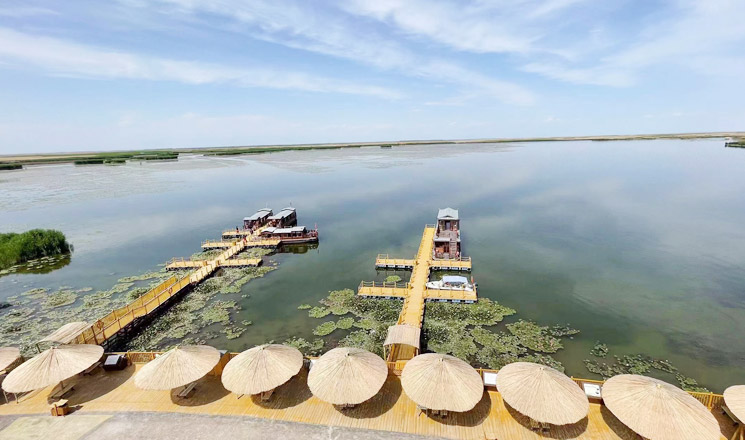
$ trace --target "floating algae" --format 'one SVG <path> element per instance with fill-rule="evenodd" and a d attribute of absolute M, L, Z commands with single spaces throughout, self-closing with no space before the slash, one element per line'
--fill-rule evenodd
<path fill-rule="evenodd" d="M 354 322 L 354 318 L 350 317 L 340 318 L 336 323 L 336 328 L 345 330 L 349 329 L 353 326 Z"/>
<path fill-rule="evenodd" d="M 232 312 L 240 309 L 235 301 L 215 300 L 216 295 L 240 293 L 241 287 L 252 279 L 261 277 L 277 267 L 268 266 L 247 268 L 222 268 L 219 275 L 209 278 L 201 283 L 163 314 L 156 318 L 133 338 L 124 345 L 123 349 L 136 351 L 162 349 L 180 343 L 202 341 L 216 337 L 220 334 L 201 333 L 208 325 L 219 324 L 225 327 L 222 332 L 226 337 L 233 338 L 239 337 L 244 330 L 232 324 Z"/>
<path fill-rule="evenodd" d="M 46 288 L 36 288 L 24 292 L 19 295 L 24 296 L 38 297 L 41 296 L 50 290 Z"/>
<path fill-rule="evenodd" d="M 60 290 L 47 296 L 46 300 L 42 306 L 44 309 L 48 309 L 60 307 L 72 304 L 76 301 L 77 295 L 74 291 L 70 290 Z"/>
<path fill-rule="evenodd" d="M 506 325 L 507 331 L 493 331 L 484 327 L 498 325 L 506 316 L 511 315 L 516 311 L 487 298 L 483 298 L 474 304 L 428 303 L 425 309 L 423 336 L 426 350 L 451 354 L 465 360 L 469 363 L 494 369 L 498 369 L 507 364 L 518 360 L 541 363 L 563 371 L 563 366 L 550 355 L 563 347 L 559 337 L 574 335 L 579 331 L 566 326 L 543 327 L 529 321 L 522 320 Z"/>
<path fill-rule="evenodd" d="M 301 304 L 303 305 L 298 306 L 298 310 L 306 310 L 311 308 L 312 306 L 308 304 Z"/>
<path fill-rule="evenodd" d="M 593 348 L 590 350 L 590 354 L 596 357 L 601 358 L 605 358 L 607 355 L 609 350 L 608 349 L 607 345 L 602 343 L 599 341 L 597 341 Z"/>
<path fill-rule="evenodd" d="M 316 306 L 309 310 L 308 315 L 313 318 L 322 318 L 330 314 L 332 312 L 328 309 L 329 308 Z"/>
<path fill-rule="evenodd" d="M 212 260 L 216 258 L 225 251 L 221 249 L 216 250 L 211 250 L 199 252 L 192 254 L 190 258 L 193 261 L 199 261 Z"/>
<path fill-rule="evenodd" d="M 318 326 L 313 330 L 313 334 L 317 336 L 325 336 L 330 334 L 335 331 L 337 327 L 335 321 L 327 321 Z"/>
<path fill-rule="evenodd" d="M 292 338 L 288 339 L 284 342 L 284 345 L 290 346 L 295 348 L 302 352 L 305 356 L 315 356 L 323 349 L 324 345 L 324 340 L 320 338 L 317 338 L 312 341 L 307 341 L 306 339 L 297 337 Z"/>
<path fill-rule="evenodd" d="M 226 335 L 226 339 L 236 339 L 240 337 L 245 330 L 245 328 L 236 326 L 230 326 L 232 327 L 227 327 L 223 329 L 223 333 Z"/>
<path fill-rule="evenodd" d="M 519 320 L 517 323 L 506 324 L 508 331 L 518 338 L 520 344 L 536 352 L 550 353 L 554 353 L 563 347 L 560 340 L 552 335 L 549 331 L 548 327 L 539 326 L 532 321 Z"/>
<path fill-rule="evenodd" d="M 135 276 L 124 277 L 119 279 L 117 283 L 131 283 L 137 281 L 141 281 L 157 279 L 162 279 L 164 280 L 170 277 L 170 273 L 164 270 L 153 272 L 147 272 L 143 274 Z"/>
<path fill-rule="evenodd" d="M 588 371 L 599 375 L 606 379 L 619 374 L 635 374 L 659 376 L 664 380 L 664 375 L 673 375 L 683 389 L 687 391 L 702 392 L 708 392 L 709 390 L 699 385 L 697 381 L 680 373 L 677 367 L 667 360 L 653 358 L 649 356 L 641 354 L 632 354 L 634 355 L 613 356 L 613 362 L 609 363 L 593 360 L 585 359 L 584 362 Z M 594 356 L 602 358 L 608 356 L 608 347 L 598 341 L 590 352 Z"/>
<path fill-rule="evenodd" d="M 400 276 L 396 275 L 391 275 L 387 277 L 386 276 L 385 282 L 394 282 L 394 283 L 402 281 L 402 279 Z"/>
<path fill-rule="evenodd" d="M 336 316 L 353 315 L 341 318 L 338 322 L 330 321 L 321 324 L 314 330 L 314 334 L 321 336 L 327 335 L 337 330 L 346 330 L 355 327 L 359 329 L 348 333 L 338 344 L 342 346 L 361 348 L 382 355 L 382 346 L 389 326 L 395 324 L 403 304 L 399 300 L 371 299 L 361 298 L 350 289 L 330 291 L 328 297 L 320 301 L 326 307 L 314 307 L 309 310 L 309 316 L 316 318 L 322 318 L 332 314 Z"/>

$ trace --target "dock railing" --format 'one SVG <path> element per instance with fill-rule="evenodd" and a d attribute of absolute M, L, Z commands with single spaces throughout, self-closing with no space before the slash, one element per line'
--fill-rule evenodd
<path fill-rule="evenodd" d="M 394 288 L 398 288 L 405 289 L 409 288 L 410 283 L 406 282 L 388 282 L 366 281 L 361 281 L 359 288 L 366 287 Z"/>

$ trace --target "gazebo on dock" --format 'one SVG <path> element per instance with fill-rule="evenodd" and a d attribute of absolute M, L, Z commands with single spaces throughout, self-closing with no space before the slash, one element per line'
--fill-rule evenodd
<path fill-rule="evenodd" d="M 420 348 L 421 328 L 411 325 L 400 324 L 388 327 L 387 335 L 384 344 L 384 358 L 387 358 L 386 349 L 390 355 L 395 354 L 392 358 L 400 360 L 405 360 L 410 359 L 419 354 Z"/>

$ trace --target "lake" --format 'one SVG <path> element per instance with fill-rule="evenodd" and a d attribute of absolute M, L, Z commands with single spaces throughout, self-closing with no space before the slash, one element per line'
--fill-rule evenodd
<path fill-rule="evenodd" d="M 295 252 L 264 257 L 279 268 L 243 286 L 233 322 L 253 322 L 238 339 L 212 338 L 210 345 L 236 351 L 269 341 L 282 341 L 293 336 L 309 338 L 318 322 L 297 306 L 316 303 L 334 289 L 356 288 L 361 280 L 382 280 L 386 275 L 373 267 L 378 252 L 408 258 L 415 256 L 424 224 L 434 223 L 438 208 L 451 207 L 460 209 L 464 255 L 471 256 L 480 297 L 487 297 L 518 310 L 509 320 L 528 319 L 543 325 L 568 324 L 581 331 L 555 357 L 575 376 L 592 377 L 583 364 L 597 340 L 607 344 L 612 354 L 644 354 L 669 360 L 683 372 L 716 392 L 745 381 L 745 214 L 745 149 L 724 148 L 724 141 L 663 141 L 567 142 L 443 145 L 303 151 L 227 157 L 182 156 L 177 162 L 135 162 L 122 166 L 47 165 L 0 173 L 0 232 L 52 227 L 63 231 L 76 249 L 68 265 L 44 274 L 15 273 L 0 277 L 0 301 L 34 288 L 80 289 L 76 302 L 82 302 L 87 289 L 108 290 L 122 277 L 156 270 L 173 257 L 187 257 L 199 250 L 201 242 L 241 223 L 242 218 L 267 205 L 277 211 L 289 204 L 297 208 L 299 224 L 320 229 L 320 245 Z"/>

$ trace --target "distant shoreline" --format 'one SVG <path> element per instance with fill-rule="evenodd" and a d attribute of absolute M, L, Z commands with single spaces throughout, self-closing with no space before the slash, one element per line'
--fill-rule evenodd
<path fill-rule="evenodd" d="M 65 163 L 86 160 L 96 160 L 104 157 L 109 158 L 118 154 L 124 155 L 145 154 L 149 152 L 156 151 L 162 154 L 177 154 L 182 153 L 221 156 L 265 153 L 298 150 L 312 150 L 369 147 L 383 147 L 428 145 L 490 143 L 558 142 L 569 141 L 618 141 L 643 140 L 680 139 L 678 140 L 745 138 L 745 132 L 741 131 L 723 132 L 617 135 L 577 136 L 518 138 L 493 138 L 450 140 L 413 140 L 370 142 L 291 144 L 216 147 L 182 148 L 172 148 L 148 150 L 124 150 L 100 152 L 80 152 L 0 155 L 0 164 L 14 164 L 29 165 L 51 163 Z"/>

